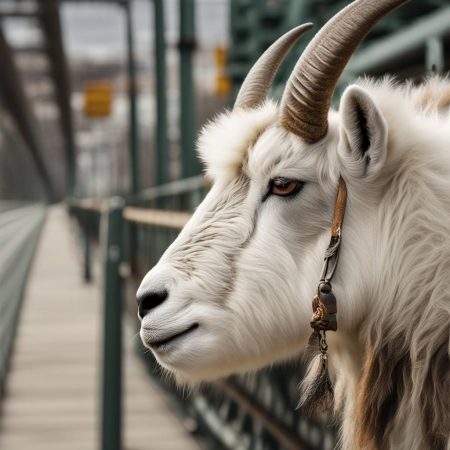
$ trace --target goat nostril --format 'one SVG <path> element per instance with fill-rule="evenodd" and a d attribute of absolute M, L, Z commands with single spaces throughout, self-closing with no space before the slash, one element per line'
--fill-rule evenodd
<path fill-rule="evenodd" d="M 142 318 L 154 308 L 163 303 L 168 296 L 168 291 L 164 290 L 157 292 L 150 292 L 145 294 L 140 298 L 138 298 L 138 304 L 139 314 L 141 318 Z"/>

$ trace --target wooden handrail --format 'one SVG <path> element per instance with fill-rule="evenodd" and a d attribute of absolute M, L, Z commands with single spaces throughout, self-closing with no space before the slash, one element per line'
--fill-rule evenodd
<path fill-rule="evenodd" d="M 133 207 L 129 206 L 124 208 L 123 213 L 123 217 L 126 221 L 143 225 L 153 226 L 181 230 L 191 217 L 192 213 L 184 212 L 138 207 Z M 93 199 L 78 199 L 75 201 L 68 202 L 71 206 L 82 210 L 95 212 L 101 214 L 107 211 L 108 207 L 108 202 L 103 200 Z"/>
<path fill-rule="evenodd" d="M 135 207 L 125 207 L 123 213 L 124 219 L 130 222 L 145 225 L 162 227 L 181 230 L 191 217 L 191 213 L 156 209 L 152 209 Z"/>

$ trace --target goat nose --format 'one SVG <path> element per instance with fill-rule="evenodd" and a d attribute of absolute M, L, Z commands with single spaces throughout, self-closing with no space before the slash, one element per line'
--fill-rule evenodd
<path fill-rule="evenodd" d="M 168 292 L 165 290 L 155 292 L 147 292 L 142 295 L 137 297 L 139 316 L 142 318 L 147 314 L 154 308 L 163 303 L 168 296 Z"/>

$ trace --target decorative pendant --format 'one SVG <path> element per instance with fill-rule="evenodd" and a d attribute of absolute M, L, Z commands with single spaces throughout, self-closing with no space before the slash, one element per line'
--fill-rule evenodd
<path fill-rule="evenodd" d="M 312 328 L 316 330 L 321 330 L 325 331 L 329 330 L 333 331 L 337 331 L 337 321 L 336 317 L 337 309 L 337 302 L 332 290 L 331 284 L 328 282 L 321 282 L 318 287 L 318 292 L 312 302 L 313 315 L 310 322 Z"/>

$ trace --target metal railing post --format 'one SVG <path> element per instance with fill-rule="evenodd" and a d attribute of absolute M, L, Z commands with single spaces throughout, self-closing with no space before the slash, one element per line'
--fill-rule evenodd
<path fill-rule="evenodd" d="M 139 130 L 137 104 L 137 89 L 136 64 L 134 54 L 134 40 L 132 10 L 132 2 L 128 1 L 123 3 L 125 9 L 126 23 L 127 57 L 129 98 L 129 174 L 130 178 L 129 189 L 129 194 L 138 194 L 140 190 L 140 172 L 139 167 L 140 159 Z M 129 251 L 130 267 L 133 272 L 137 269 L 135 264 L 137 244 L 136 230 L 133 226 L 129 228 L 128 236 L 129 242 Z"/>
<path fill-rule="evenodd" d="M 82 230 L 84 242 L 84 269 L 83 278 L 86 283 L 88 283 L 92 281 L 92 276 L 91 253 L 91 244 L 88 231 L 87 230 L 84 226 Z"/>
<path fill-rule="evenodd" d="M 180 120 L 182 167 L 182 177 L 185 178 L 201 173 L 201 167 L 195 152 L 196 120 L 196 114 L 193 77 L 192 60 L 193 53 L 195 46 L 195 27 L 194 23 L 195 11 L 195 5 L 194 0 L 179 0 L 180 22 L 180 39 L 179 43 L 180 57 Z"/>
<path fill-rule="evenodd" d="M 129 100 L 129 160 L 130 188 L 130 193 L 135 194 L 139 192 L 140 186 L 139 159 L 139 134 L 137 108 L 137 93 L 136 66 L 134 56 L 134 40 L 133 31 L 132 10 L 131 12 L 132 5 L 129 1 L 124 4 L 126 23 L 127 55 L 128 78 Z"/>
<path fill-rule="evenodd" d="M 165 29 L 164 10 L 163 0 L 153 0 L 154 6 L 154 41 L 155 63 L 155 75 L 156 114 L 156 147 L 155 151 L 156 159 L 156 174 L 155 178 L 157 186 L 169 182 L 169 157 L 167 131 L 168 126 L 167 119 L 166 73 L 166 48 L 164 32 Z"/>
<path fill-rule="evenodd" d="M 76 188 L 76 149 L 74 135 L 74 130 L 73 117 L 71 103 L 71 87 L 69 71 L 63 40 L 60 13 L 61 6 L 59 0 L 41 0 L 38 4 L 40 13 L 38 16 L 41 23 L 45 38 L 45 44 L 50 66 L 50 73 L 54 81 L 56 99 L 60 113 L 61 126 L 66 148 L 65 162 L 66 166 L 66 195 L 73 196 Z"/>
<path fill-rule="evenodd" d="M 123 257 L 123 220 L 122 215 L 125 202 L 120 198 L 112 198 L 107 209 L 102 218 L 102 230 L 104 242 L 104 275 L 103 354 L 102 381 L 101 450 L 121 450 L 121 422 L 122 404 L 122 282 L 119 270 Z"/>

